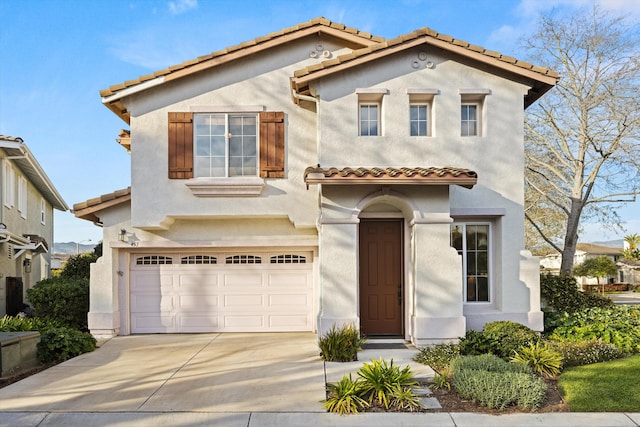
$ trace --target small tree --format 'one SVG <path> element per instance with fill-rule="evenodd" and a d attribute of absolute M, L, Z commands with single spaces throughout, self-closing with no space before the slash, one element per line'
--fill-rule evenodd
<path fill-rule="evenodd" d="M 582 263 L 574 267 L 574 275 L 579 276 L 594 277 L 598 279 L 598 284 L 600 284 L 601 278 L 616 275 L 617 269 L 615 262 L 606 256 L 601 256 L 596 258 L 589 258 Z M 604 293 L 604 284 L 602 284 L 602 290 Z"/>
<path fill-rule="evenodd" d="M 628 235 L 624 237 L 625 243 L 625 248 L 622 252 L 624 258 L 628 260 L 640 260 L 640 235 L 633 233 L 635 234 Z"/>

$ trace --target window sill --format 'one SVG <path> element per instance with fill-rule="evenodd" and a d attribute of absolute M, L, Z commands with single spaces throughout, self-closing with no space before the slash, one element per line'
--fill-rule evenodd
<path fill-rule="evenodd" d="M 237 196 L 259 196 L 265 185 L 264 180 L 259 177 L 255 176 L 253 177 L 214 178 L 197 178 L 188 180 L 185 184 L 192 192 L 197 197 L 214 197 Z"/>

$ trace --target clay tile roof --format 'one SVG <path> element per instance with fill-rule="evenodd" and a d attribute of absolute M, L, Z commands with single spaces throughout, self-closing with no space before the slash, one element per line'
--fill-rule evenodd
<path fill-rule="evenodd" d="M 154 72 L 154 78 L 160 76 L 167 76 L 180 71 L 188 71 L 189 68 L 195 68 L 199 70 L 206 67 L 197 68 L 205 63 L 217 57 L 228 55 L 234 52 L 239 51 L 246 50 L 304 30 L 311 29 L 314 27 L 332 29 L 343 33 L 351 38 L 357 37 L 362 45 L 368 45 L 378 43 L 384 41 L 384 38 L 375 36 L 369 33 L 363 32 L 353 28 L 348 28 L 342 24 L 336 23 L 321 17 L 288 28 L 235 45 L 176 65 L 171 66 L 166 69 Z M 126 81 L 122 84 L 113 85 L 106 89 L 100 90 L 100 95 L 103 97 L 111 96 L 124 89 L 137 85 L 150 78 L 149 76 L 144 76 L 136 79 Z"/>
<path fill-rule="evenodd" d="M 526 101 L 524 105 L 528 106 L 555 84 L 559 78 L 559 74 L 548 68 L 537 66 L 525 61 L 520 61 L 513 57 L 504 55 L 447 35 L 438 33 L 426 27 L 387 41 L 383 46 L 369 46 L 338 57 L 331 61 L 325 61 L 302 70 L 298 70 L 292 79 L 291 86 L 296 90 L 308 87 L 309 81 L 316 77 L 323 77 L 331 73 L 333 68 L 337 70 L 353 65 L 358 65 L 367 61 L 377 58 L 381 55 L 389 54 L 424 43 L 452 51 L 509 71 L 513 73 L 523 75 L 530 79 L 539 81 L 543 84 L 536 88 Z"/>
<path fill-rule="evenodd" d="M 131 200 L 131 187 L 128 188 L 105 194 L 87 201 L 74 204 L 72 211 L 76 217 L 97 223 L 101 222 L 96 213 L 104 209 L 122 204 Z"/>
<path fill-rule="evenodd" d="M 384 168 L 352 168 L 348 167 L 342 168 L 331 167 L 325 168 L 312 166 L 305 169 L 304 178 L 306 184 L 344 185 L 361 184 L 392 184 L 415 185 L 458 185 L 471 189 L 477 182 L 477 173 L 467 169 L 448 167 L 415 167 L 411 168 L 407 167 L 394 168 L 390 167 Z"/>

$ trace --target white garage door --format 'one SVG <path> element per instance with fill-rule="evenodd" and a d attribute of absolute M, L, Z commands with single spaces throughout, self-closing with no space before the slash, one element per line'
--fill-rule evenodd
<path fill-rule="evenodd" d="M 312 269 L 312 253 L 273 252 L 267 253 L 254 252 L 248 253 L 220 253 L 174 254 L 134 254 L 131 261 L 130 307 L 131 333 L 234 332 L 313 331 L 312 310 L 313 302 Z"/>

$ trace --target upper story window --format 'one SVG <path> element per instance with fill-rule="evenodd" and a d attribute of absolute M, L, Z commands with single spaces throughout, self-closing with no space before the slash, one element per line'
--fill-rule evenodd
<path fill-rule="evenodd" d="M 41 224 L 46 225 L 46 202 L 44 198 L 42 198 L 40 202 L 40 220 Z"/>
<path fill-rule="evenodd" d="M 479 135 L 478 131 L 479 129 L 479 125 L 478 112 L 479 108 L 478 104 L 461 104 L 461 136 L 475 136 Z"/>
<path fill-rule="evenodd" d="M 461 136 L 483 136 L 485 124 L 483 118 L 486 117 L 485 104 L 486 95 L 492 92 L 488 89 L 460 89 L 459 93 L 461 97 Z"/>
<path fill-rule="evenodd" d="M 409 132 L 410 136 L 432 136 L 432 111 L 434 96 L 439 92 L 434 89 L 407 89 L 410 104 L 409 109 Z"/>
<path fill-rule="evenodd" d="M 195 142 L 195 177 L 221 177 L 254 176 L 258 175 L 258 118 L 256 114 L 196 114 L 194 118 Z"/>
<path fill-rule="evenodd" d="M 21 175 L 18 180 L 18 210 L 23 218 L 27 219 L 27 183 L 26 179 Z"/>
<path fill-rule="evenodd" d="M 249 106 L 244 108 L 238 107 L 194 107 L 195 112 L 168 112 L 168 179 L 184 179 L 199 178 L 222 179 L 238 177 L 249 178 L 285 178 L 285 116 L 283 112 L 256 112 L 262 106 Z M 226 112 L 220 111 L 227 108 Z"/>
<path fill-rule="evenodd" d="M 359 125 L 358 136 L 378 136 L 382 135 L 382 103 L 383 97 L 388 91 L 387 89 L 371 88 L 356 89 L 356 93 L 358 97 L 358 105 L 359 111 L 358 115 Z"/>
<path fill-rule="evenodd" d="M 464 282 L 464 286 L 465 302 L 490 302 L 490 228 L 489 224 L 476 223 L 455 223 L 451 225 L 451 246 L 455 248 L 461 256 Z"/>
<path fill-rule="evenodd" d="M 4 163 L 4 205 L 10 208 L 14 206 L 15 202 L 15 172 L 12 165 L 9 161 L 5 160 Z"/>

